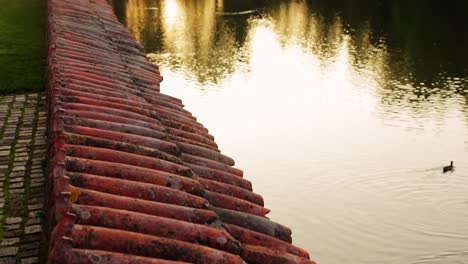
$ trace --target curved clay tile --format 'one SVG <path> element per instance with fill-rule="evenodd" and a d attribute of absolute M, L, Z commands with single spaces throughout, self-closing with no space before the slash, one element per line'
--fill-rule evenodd
<path fill-rule="evenodd" d="M 252 183 L 244 177 L 243 171 L 233 166 L 235 160 L 221 153 L 211 134 L 184 106 L 180 99 L 159 92 L 162 78 L 157 67 L 148 62 L 142 48 L 117 20 L 106 0 L 49 0 L 48 11 L 49 28 L 48 93 L 50 114 L 49 131 L 49 165 L 48 169 L 50 246 L 48 263 L 137 263 L 160 264 L 185 263 L 312 263 L 307 252 L 291 244 L 291 229 L 265 218 L 270 209 L 265 208 L 263 198 L 252 191 Z"/>

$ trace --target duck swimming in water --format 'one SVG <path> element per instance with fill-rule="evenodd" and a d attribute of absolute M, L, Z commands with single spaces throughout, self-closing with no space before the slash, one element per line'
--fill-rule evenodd
<path fill-rule="evenodd" d="M 449 166 L 445 166 L 443 169 L 443 173 L 450 172 L 454 170 L 453 162 L 452 160 Z"/>

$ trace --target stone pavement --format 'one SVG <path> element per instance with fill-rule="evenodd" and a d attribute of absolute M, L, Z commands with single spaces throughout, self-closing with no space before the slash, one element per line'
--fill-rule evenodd
<path fill-rule="evenodd" d="M 0 264 L 7 263 L 38 263 L 43 261 L 39 257 L 46 243 L 42 230 L 45 217 L 44 209 L 46 180 L 44 174 L 44 162 L 46 151 L 46 117 L 45 94 L 41 93 L 0 96 L 0 211 Z"/>

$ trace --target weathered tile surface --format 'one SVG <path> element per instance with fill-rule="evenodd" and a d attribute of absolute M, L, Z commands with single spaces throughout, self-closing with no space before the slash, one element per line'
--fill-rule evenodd
<path fill-rule="evenodd" d="M 313 263 L 306 251 L 292 245 L 291 230 L 267 218 L 268 211 L 260 195 L 253 192 L 252 183 L 244 177 L 242 170 L 235 168 L 233 159 L 221 153 L 211 134 L 184 106 L 181 100 L 162 93 L 159 88 L 162 78 L 157 68 L 146 59 L 143 49 L 118 21 L 106 0 L 49 0 L 49 16 L 48 101 L 50 110 L 48 176 L 50 217 L 49 226 L 53 229 L 48 260 L 52 263 L 87 263 L 91 260 L 104 260 L 108 263 L 250 263 Z M 19 156 L 11 170 L 19 177 L 25 177 L 28 166 Z M 31 216 L 42 210 L 41 203 L 22 207 L 17 213 Z M 21 244 L 18 251 L 22 258 L 36 254 L 37 249 Z M 23 229 L 25 235 L 40 233 L 39 225 L 32 224 Z M 26 137 L 16 143 L 23 148 L 31 144 Z M 29 195 L 38 192 L 29 180 Z"/>

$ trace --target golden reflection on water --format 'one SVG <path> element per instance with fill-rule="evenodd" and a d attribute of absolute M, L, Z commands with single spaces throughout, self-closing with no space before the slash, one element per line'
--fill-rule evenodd
<path fill-rule="evenodd" d="M 332 62 L 336 65 L 335 58 L 349 57 L 340 68 L 349 67 L 352 71 L 357 64 L 360 70 L 359 74 L 367 74 L 370 79 L 379 78 L 381 83 L 386 81 L 382 78 L 387 71 L 383 68 L 386 64 L 386 50 L 380 47 L 376 47 L 370 42 L 369 31 L 363 30 L 351 38 L 343 28 L 343 24 L 339 16 L 335 16 L 331 22 L 311 13 L 305 1 L 280 2 L 279 7 L 265 16 L 254 17 L 247 19 L 243 29 L 245 36 L 236 36 L 238 29 L 232 29 L 229 24 L 229 20 L 221 22 L 217 13 L 223 12 L 223 1 L 219 1 L 149 0 L 130 0 L 127 5 L 126 12 L 127 26 L 140 43 L 145 43 L 145 31 L 151 31 L 156 36 L 161 36 L 161 50 L 153 53 L 151 58 L 161 65 L 183 72 L 203 86 L 218 83 L 229 76 L 239 71 L 251 70 L 250 58 L 256 47 L 268 48 L 268 46 L 279 44 L 281 49 L 298 49 L 301 58 L 293 58 L 299 60 L 307 56 L 316 63 L 319 70 L 328 71 L 324 68 Z M 269 30 L 271 36 L 256 35 L 262 30 Z M 257 66 L 267 68 L 269 60 L 262 59 L 263 66 Z M 363 52 L 371 50 L 372 56 L 362 56 Z M 157 6 L 156 11 L 145 9 L 149 6 Z M 297 64 L 295 71 L 304 66 Z M 264 42 L 260 46 L 257 42 Z"/>
<path fill-rule="evenodd" d="M 232 31 L 216 23 L 216 12 L 222 12 L 222 1 L 193 1 L 171 0 L 153 1 L 136 0 L 128 2 L 126 12 L 127 26 L 140 43 L 145 43 L 143 30 L 158 32 L 161 37 L 163 49 L 157 55 L 162 66 L 167 65 L 175 69 L 190 73 L 190 77 L 201 84 L 216 83 L 226 75 L 234 71 L 234 62 L 240 57 L 236 55 L 236 43 Z M 146 10 L 146 6 L 153 6 L 157 8 L 159 14 L 157 19 Z"/>
<path fill-rule="evenodd" d="M 283 43 L 292 38 L 294 39 L 301 40 L 307 35 L 313 27 L 308 27 L 310 18 L 310 14 L 306 3 L 297 1 L 289 3 L 281 2 L 279 7 L 276 12 L 272 14 L 272 18 L 276 20 L 274 24 L 277 32 L 281 37 Z"/>
<path fill-rule="evenodd" d="M 207 68 L 211 50 L 214 45 L 214 35 L 216 3 L 213 1 L 188 1 L 166 0 L 162 2 L 163 24 L 164 44 L 165 52 L 176 56 L 179 63 L 187 62 L 187 64 L 196 65 L 193 70 L 200 72 Z M 199 70 L 195 68 L 202 66 Z"/>
<path fill-rule="evenodd" d="M 462 263 L 468 254 L 466 247 L 468 212 L 468 108 L 467 103 L 468 79 L 461 64 L 440 69 L 448 60 L 435 58 L 434 52 L 422 53 L 428 44 L 418 41 L 423 37 L 404 38 L 419 33 L 410 26 L 400 27 L 393 19 L 385 30 L 402 32 L 396 39 L 387 34 L 376 33 L 376 23 L 366 18 L 351 23 L 341 12 L 317 12 L 316 1 L 268 1 L 264 6 L 253 0 L 222 1 L 176 0 L 129 0 L 124 3 L 124 19 L 129 30 L 144 45 L 150 59 L 159 65 L 165 78 L 161 91 L 180 97 L 187 106 L 214 135 L 223 152 L 233 156 L 272 210 L 271 218 L 293 228 L 295 244 L 308 249 L 314 259 L 320 263 L 444 263 L 444 255 Z M 440 175 L 440 167 L 453 159 L 458 170 L 450 175 Z M 253 14 L 241 16 L 219 15 L 257 9 Z M 439 53 L 450 53 L 449 49 Z"/>

